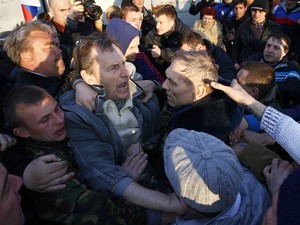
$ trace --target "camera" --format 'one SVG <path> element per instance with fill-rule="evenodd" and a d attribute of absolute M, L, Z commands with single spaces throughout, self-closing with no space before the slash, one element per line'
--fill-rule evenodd
<path fill-rule="evenodd" d="M 85 13 L 87 13 L 90 18 L 95 21 L 100 19 L 100 18 L 103 13 L 103 12 L 100 6 L 93 4 L 96 2 L 93 0 L 82 0 L 82 5 L 83 3 Z"/>

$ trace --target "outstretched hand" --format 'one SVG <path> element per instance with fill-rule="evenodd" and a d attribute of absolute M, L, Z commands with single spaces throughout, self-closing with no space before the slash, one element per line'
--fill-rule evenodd
<path fill-rule="evenodd" d="M 13 137 L 9 135 L 5 134 L 0 134 L 0 152 L 3 151 L 4 151 L 8 148 L 16 144 L 17 142 L 17 140 Z"/>
<path fill-rule="evenodd" d="M 220 90 L 227 94 L 230 98 L 239 104 L 245 105 L 249 105 L 253 103 L 256 100 L 251 96 L 238 84 L 238 83 L 236 79 L 235 79 L 231 81 L 231 86 L 226 86 L 216 82 L 211 82 L 210 84 L 212 88 Z"/>

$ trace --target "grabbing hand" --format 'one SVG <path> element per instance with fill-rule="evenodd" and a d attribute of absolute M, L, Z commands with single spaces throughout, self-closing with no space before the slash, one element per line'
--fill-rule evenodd
<path fill-rule="evenodd" d="M 60 190 L 66 187 L 65 183 L 69 180 L 74 176 L 74 172 L 68 172 L 69 167 L 67 161 L 63 161 L 54 154 L 41 156 L 29 163 L 25 169 L 23 176 L 24 184 L 28 189 L 39 192 L 48 192 Z"/>
<path fill-rule="evenodd" d="M 147 160 L 148 155 L 142 152 L 140 153 L 135 155 L 131 155 L 127 157 L 123 164 L 122 163 L 121 167 L 127 174 L 130 177 L 134 180 L 137 181 L 147 165 L 148 161 Z"/>
<path fill-rule="evenodd" d="M 160 57 L 161 53 L 161 50 L 157 45 L 153 45 L 153 48 L 149 51 L 151 51 L 151 54 L 153 58 L 157 58 Z"/>
<path fill-rule="evenodd" d="M 9 135 L 5 134 L 0 134 L 0 152 L 4 151 L 8 148 L 16 144 L 17 142 L 17 140 L 13 137 Z"/>
<path fill-rule="evenodd" d="M 90 111 L 94 111 L 95 109 L 95 105 L 97 94 L 91 87 L 84 82 L 79 82 L 75 87 L 76 96 L 75 101 L 76 99 L 76 104 L 83 106 L 89 109 Z"/>
<path fill-rule="evenodd" d="M 283 182 L 292 171 L 293 169 L 292 165 L 288 162 L 286 161 L 280 161 L 280 160 L 276 158 L 272 160 L 272 163 L 264 168 L 263 173 L 266 179 L 266 182 L 269 190 L 272 196 L 273 196 L 280 187 Z"/>
<path fill-rule="evenodd" d="M 265 133 L 257 133 L 252 131 L 248 131 L 248 130 L 244 132 L 243 135 L 242 139 L 247 143 L 250 143 L 255 142 L 260 144 L 264 146 L 269 145 L 274 145 L 275 143 L 275 142 L 271 136 L 269 134 Z"/>
<path fill-rule="evenodd" d="M 248 125 L 247 120 L 243 117 L 241 122 L 238 126 L 238 127 L 234 128 L 236 129 L 230 133 L 229 137 L 230 141 L 230 145 L 233 146 L 237 144 L 239 142 L 242 135 L 247 128 L 248 130 Z"/>
<path fill-rule="evenodd" d="M 156 85 L 150 80 L 141 80 L 139 81 L 135 81 L 143 90 L 143 92 L 145 96 L 142 101 L 144 103 L 145 103 L 153 97 L 153 94 L 156 88 Z"/>

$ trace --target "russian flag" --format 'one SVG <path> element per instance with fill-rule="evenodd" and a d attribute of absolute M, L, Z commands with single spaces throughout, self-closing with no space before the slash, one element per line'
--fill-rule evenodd
<path fill-rule="evenodd" d="M 19 0 L 21 4 L 22 9 L 25 21 L 29 21 L 33 20 L 33 19 L 38 13 L 41 9 L 41 5 L 39 0 Z"/>

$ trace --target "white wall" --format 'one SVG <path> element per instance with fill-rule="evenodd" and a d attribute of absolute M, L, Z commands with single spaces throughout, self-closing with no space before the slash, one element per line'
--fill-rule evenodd
<path fill-rule="evenodd" d="M 24 21 L 23 12 L 22 14 L 21 6 L 18 0 L 0 0 L 0 33 L 4 31 L 11 30 L 18 23 Z M 195 20 L 199 18 L 199 15 L 195 16 L 189 15 L 188 11 L 190 4 L 190 0 L 145 0 L 145 7 L 151 10 L 151 4 L 172 4 L 176 7 L 179 17 L 188 25 L 192 26 Z M 123 0 L 95 0 L 98 5 L 100 5 L 104 12 L 106 11 L 108 7 L 112 5 L 116 5 L 120 6 L 122 1 Z"/>
<path fill-rule="evenodd" d="M 10 30 L 18 23 L 19 23 L 24 20 L 23 13 L 21 7 L 21 6 L 18 0 L 1 0 L 0 3 L 0 33 L 6 31 Z"/>
<path fill-rule="evenodd" d="M 191 26 L 192 26 L 195 20 L 199 19 L 199 16 L 193 16 L 188 13 L 188 11 L 190 4 L 190 0 L 145 0 L 145 4 L 144 2 L 145 7 L 151 10 L 151 7 L 152 3 L 155 4 L 172 4 L 176 7 L 178 14 L 178 15 L 183 21 L 185 23 Z M 100 5 L 104 12 L 106 11 L 108 7 L 112 5 L 116 5 L 120 6 L 122 1 L 123 0 L 96 0 L 96 2 L 99 6 Z"/>

